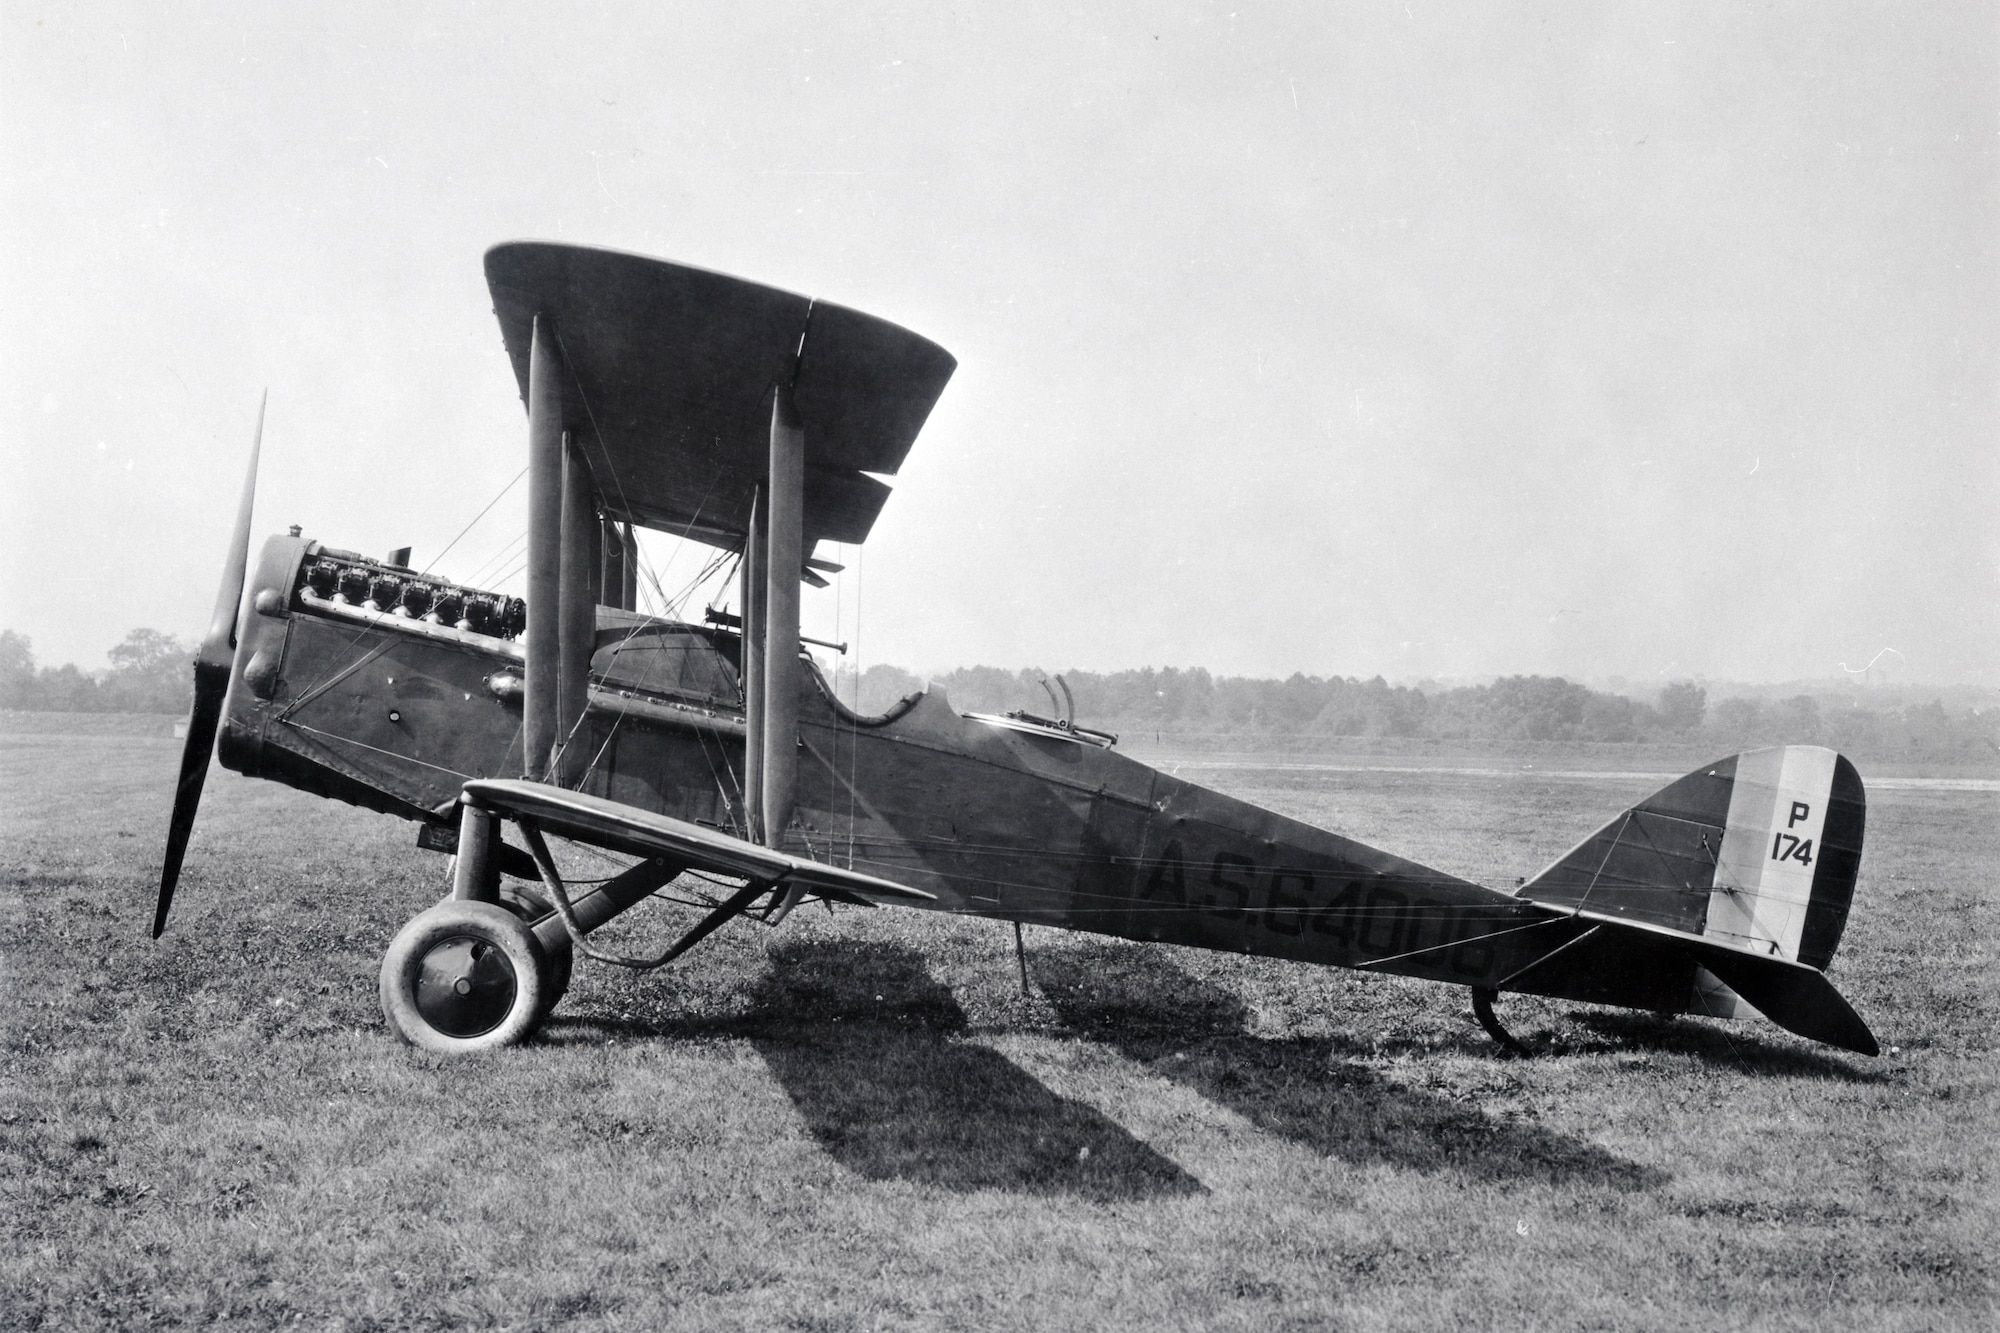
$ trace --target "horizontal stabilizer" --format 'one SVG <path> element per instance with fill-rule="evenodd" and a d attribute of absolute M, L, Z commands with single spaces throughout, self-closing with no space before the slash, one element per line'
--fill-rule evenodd
<path fill-rule="evenodd" d="M 527 820 L 548 831 L 629 855 L 669 857 L 694 869 L 774 885 L 796 887 L 821 896 L 866 905 L 882 901 L 911 903 L 935 901 L 934 895 L 884 879 L 766 848 L 708 827 L 641 810 L 636 807 L 543 784 L 516 780 L 484 779 L 465 784 L 464 797 L 479 807 Z"/>
<path fill-rule="evenodd" d="M 1733 1001 L 1741 1000 L 1776 1025 L 1811 1040 L 1873 1057 L 1880 1049 L 1864 1021 L 1817 968 L 1773 954 L 1753 953 L 1728 942 L 1590 910 L 1545 908 L 1553 917 L 1568 918 L 1587 928 L 1507 979 L 1499 988 L 1590 1002 L 1725 1018 L 1738 1016 Z"/>
<path fill-rule="evenodd" d="M 1699 964 L 1775 1024 L 1805 1038 L 1868 1056 L 1878 1056 L 1880 1047 L 1865 1023 L 1822 973 L 1809 966 L 1774 957 L 1757 957 L 1728 946 L 1690 941 L 1683 945 Z"/>

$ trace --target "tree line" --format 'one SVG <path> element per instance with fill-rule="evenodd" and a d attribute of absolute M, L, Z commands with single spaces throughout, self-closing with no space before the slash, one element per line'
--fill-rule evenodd
<path fill-rule="evenodd" d="M 1112 673 L 1066 672 L 1079 724 L 1125 734 L 1156 734 L 1177 741 L 1230 741 L 1288 744 L 1383 738 L 1475 743 L 1701 741 L 1725 749 L 1771 744 L 1826 744 L 1855 755 L 1900 755 L 1987 760 L 2000 756 L 2000 707 L 1947 709 L 1939 699 L 1867 705 L 1856 699 L 1802 693 L 1774 700 L 1735 695 L 1710 702 L 1706 685 L 1687 680 L 1668 683 L 1649 699 L 1599 690 L 1559 677 L 1509 675 L 1479 686 L 1392 685 L 1383 678 L 1292 676 L 1282 680 L 1215 676 L 1204 669 L 1146 668 Z M 1057 711 L 1039 671 L 972 666 L 929 678 L 959 710 L 985 712 L 1026 711 L 1049 717 Z M 873 666 L 858 680 L 861 711 L 878 711 L 926 682 L 894 666 Z"/>
<path fill-rule="evenodd" d="M 1809 693 L 1767 700 L 1739 694 L 1710 701 L 1706 686 L 1690 680 L 1669 683 L 1649 699 L 1602 691 L 1559 677 L 1511 676 L 1471 686 L 1391 685 L 1383 678 L 1292 676 L 1285 679 L 1218 677 L 1201 668 L 1148 668 L 1106 673 L 1067 671 L 1078 723 L 1119 733 L 1198 741 L 1288 744 L 1382 738 L 1474 743 L 1705 741 L 1724 749 L 1783 743 L 1826 744 L 1860 757 L 1903 755 L 1987 761 L 2000 756 L 2000 707 L 1948 707 L 1938 698 L 1877 703 Z M 186 713 L 191 700 L 193 647 L 162 631 L 135 628 L 107 653 L 108 667 L 89 673 L 73 665 L 37 668 L 27 636 L 0 630 L 0 708 L 37 711 Z M 929 678 L 963 711 L 1059 714 L 1038 670 L 974 666 Z M 875 665 L 858 678 L 840 673 L 840 691 L 864 712 L 878 712 L 927 684 L 924 678 L 896 666 Z"/>
<path fill-rule="evenodd" d="M 192 647 L 161 631 L 136 628 L 108 652 L 109 668 L 87 673 L 74 664 L 37 668 L 30 638 L 11 630 L 0 631 L 0 708 L 40 711 L 186 713 L 192 702 Z"/>

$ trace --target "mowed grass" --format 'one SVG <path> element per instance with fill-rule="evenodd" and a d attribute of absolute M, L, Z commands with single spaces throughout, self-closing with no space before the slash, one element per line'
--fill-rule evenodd
<path fill-rule="evenodd" d="M 1461 989 L 1030 929 L 1028 996 L 1023 997 L 1006 924 L 898 911 L 802 911 L 776 931 L 738 923 L 669 971 L 636 978 L 588 964 L 541 1040 L 490 1058 L 440 1059 L 392 1043 L 375 1007 L 376 966 L 391 934 L 443 891 L 443 859 L 414 849 L 410 826 L 217 770 L 211 778 L 173 925 L 158 944 L 145 939 L 179 743 L 161 737 L 2 735 L 5 1091 L 0 1091 L 0 1321 L 9 1326 L 916 1328 L 1988 1328 L 1994 1319 L 1996 796 L 1989 791 L 1876 790 L 1854 919 L 1832 975 L 1894 1052 L 1872 1061 L 1812 1047 L 1777 1030 L 1502 999 L 1502 1016 L 1552 1049 L 1531 1061 L 1501 1058 L 1473 1024 Z M 1657 784 L 1643 778 L 1219 769 L 1183 774 L 1489 884 L 1528 874 Z M 661 909 L 607 931 L 633 947 L 664 938 L 687 918 Z"/>

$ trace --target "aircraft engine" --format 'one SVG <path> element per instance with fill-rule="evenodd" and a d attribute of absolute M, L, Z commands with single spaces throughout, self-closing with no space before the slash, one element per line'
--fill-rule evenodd
<path fill-rule="evenodd" d="M 365 610 L 449 626 L 462 631 L 509 639 L 517 637 L 526 627 L 526 604 L 521 598 L 459 586 L 441 578 L 380 563 L 354 553 L 321 548 L 306 560 L 300 575 L 300 594 L 336 605 L 353 605 Z"/>

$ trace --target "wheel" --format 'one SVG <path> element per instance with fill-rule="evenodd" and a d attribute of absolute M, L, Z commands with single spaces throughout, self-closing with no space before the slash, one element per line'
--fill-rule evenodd
<path fill-rule="evenodd" d="M 543 946 L 548 963 L 548 976 L 542 1008 L 543 1017 L 547 1015 L 564 996 L 571 981 L 573 968 L 573 945 L 566 931 L 555 947 Z M 554 913 L 554 907 L 539 890 L 505 883 L 499 891 L 499 903 L 530 927 Z"/>
<path fill-rule="evenodd" d="M 451 1053 L 487 1050 L 518 1044 L 531 1034 L 542 1018 L 551 966 L 531 931 L 511 911 L 496 905 L 448 900 L 416 916 L 399 931 L 384 956 L 380 979 L 380 1000 L 391 1030 L 404 1041 L 427 1050 Z"/>

